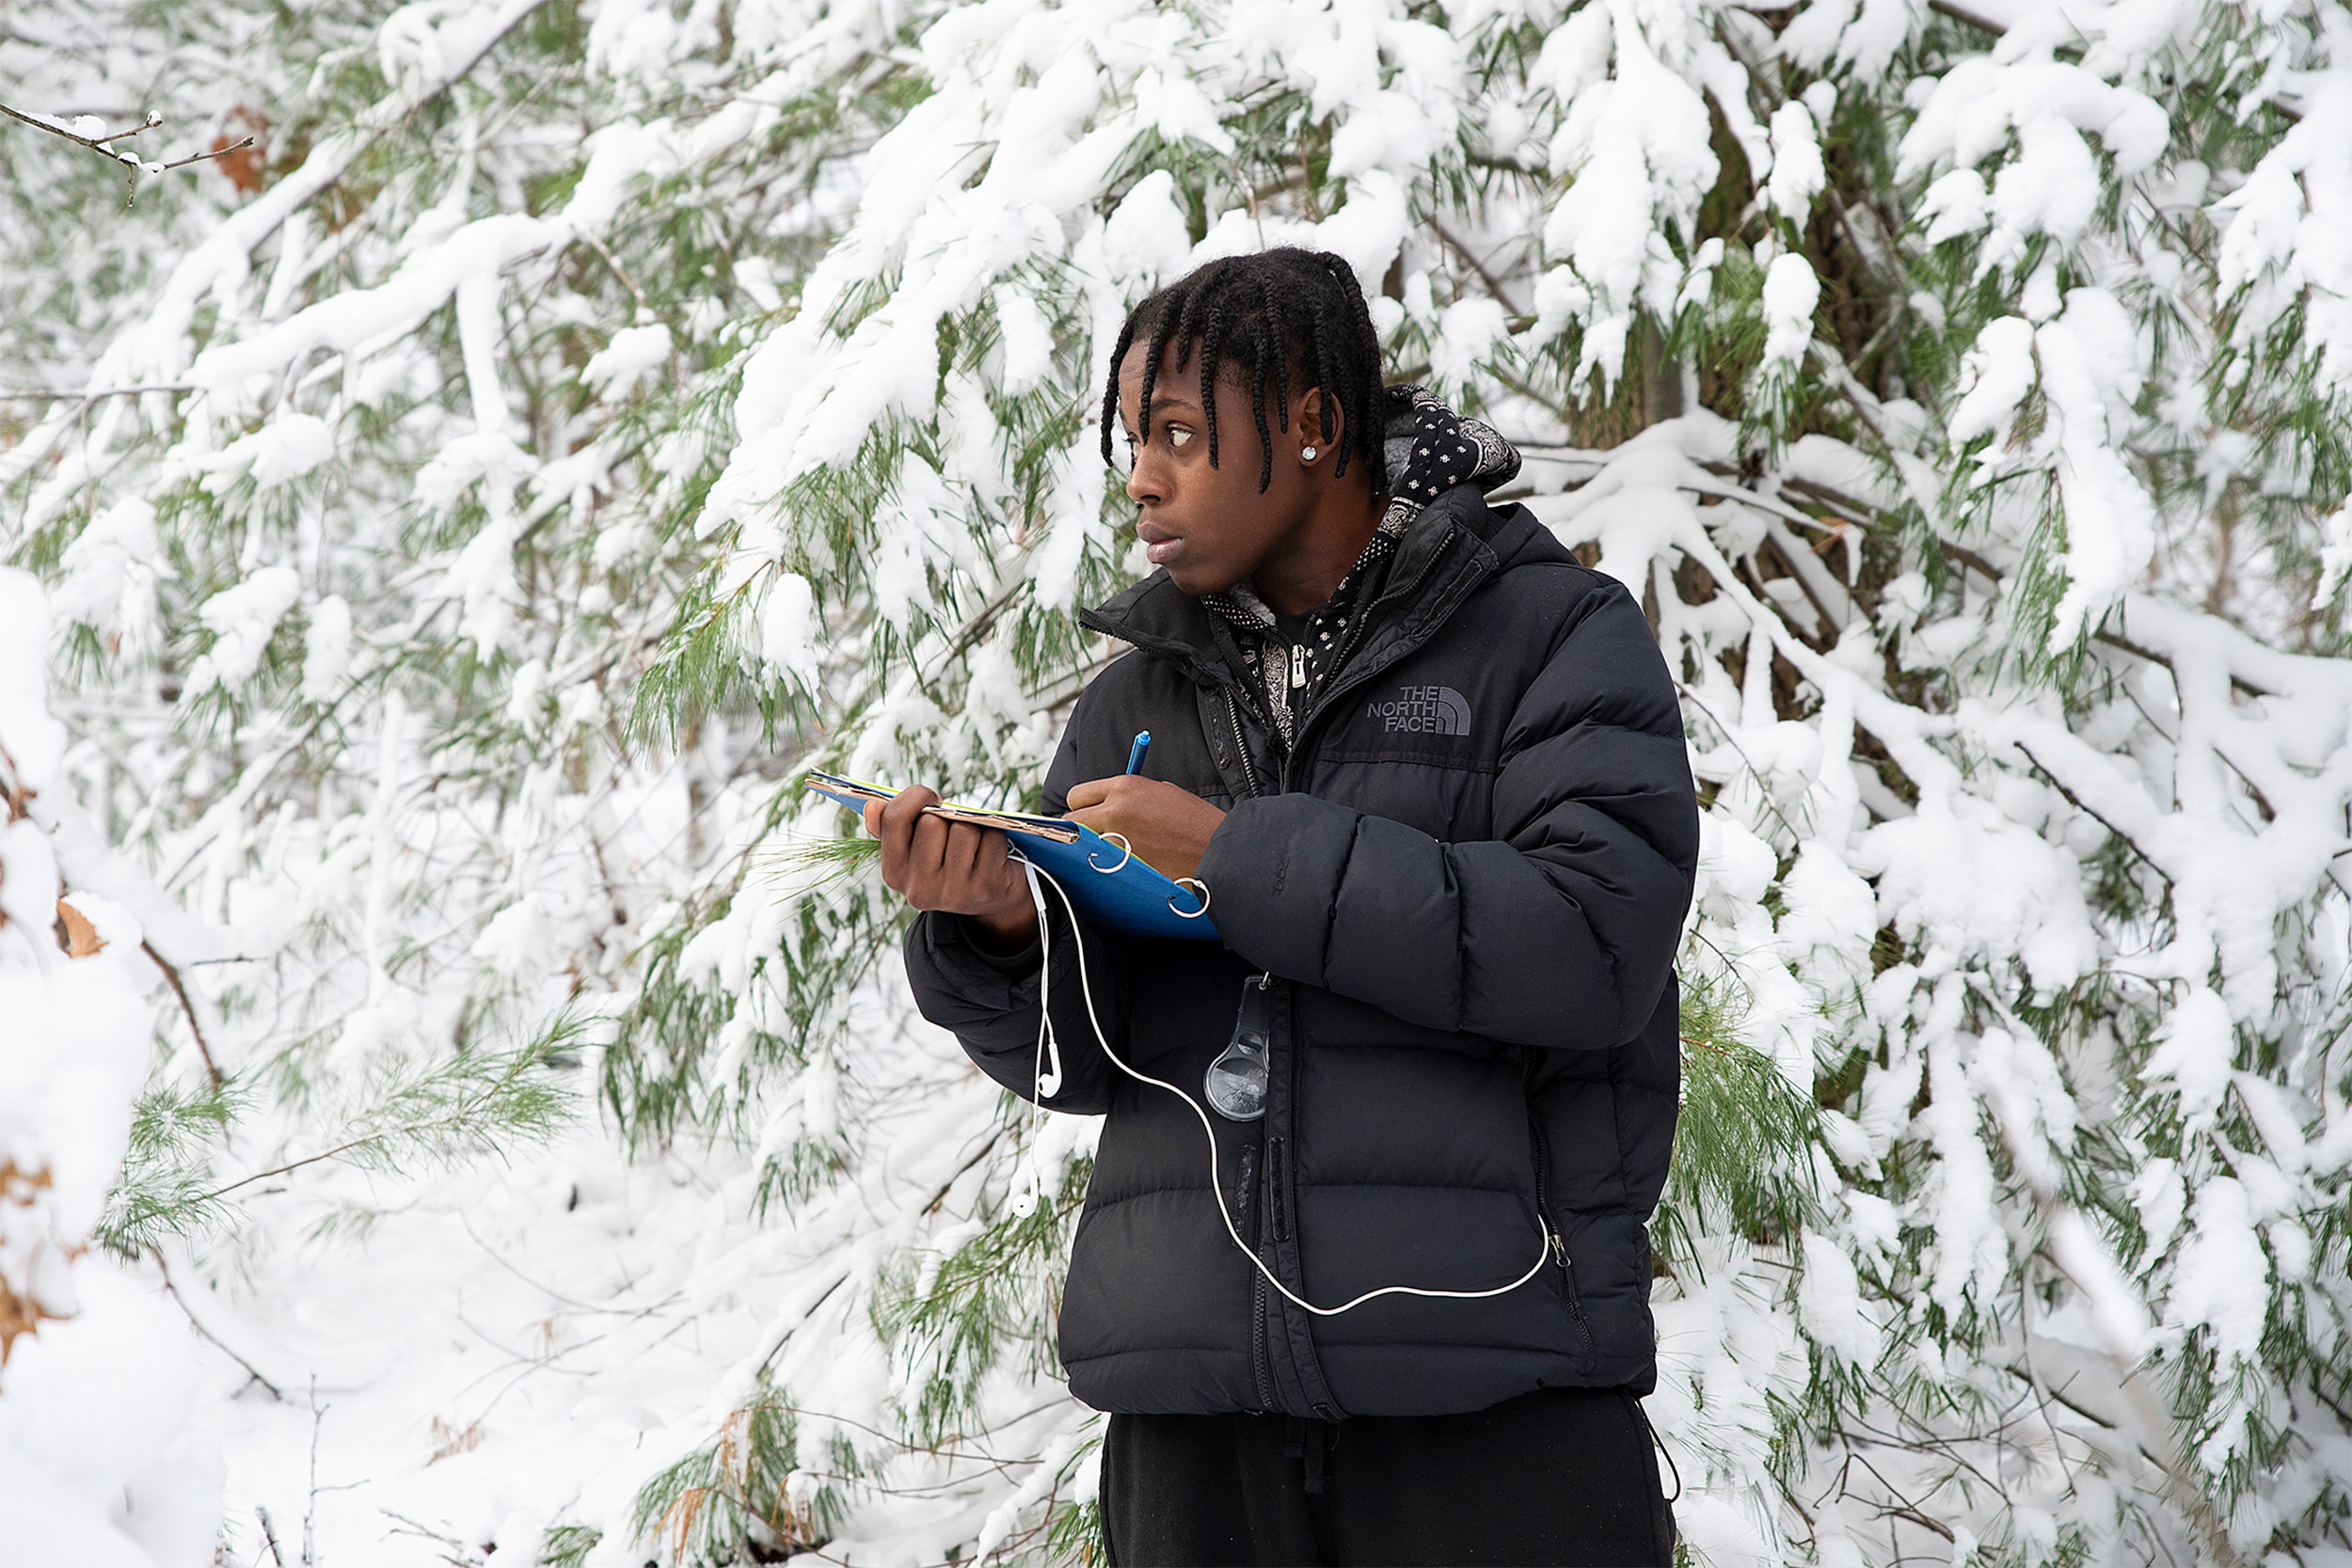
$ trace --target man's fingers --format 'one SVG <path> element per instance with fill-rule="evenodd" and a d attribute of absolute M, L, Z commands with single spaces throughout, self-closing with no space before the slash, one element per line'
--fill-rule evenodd
<path fill-rule="evenodd" d="M 914 834 L 916 825 L 931 819 L 921 815 L 923 806 L 938 799 L 934 791 L 914 785 L 883 802 L 869 802 L 866 809 L 868 827 L 882 843 L 882 875 L 885 884 L 905 895 L 914 893 L 912 879 L 915 874 Z"/>
<path fill-rule="evenodd" d="M 977 888 L 990 892 L 1000 892 L 1022 881 L 1020 872 L 1011 863 L 1008 853 L 1009 842 L 1005 832 L 993 829 L 982 831 L 976 862 L 975 878 Z"/>
<path fill-rule="evenodd" d="M 916 816 L 911 830 L 909 847 L 909 865 L 913 877 L 936 892 L 946 869 L 950 824 L 936 816 Z"/>
<path fill-rule="evenodd" d="M 1108 799 L 1115 781 L 1112 777 L 1083 782 L 1072 787 L 1066 799 L 1071 811 L 1069 815 L 1074 816 L 1077 810 L 1099 805 Z"/>
<path fill-rule="evenodd" d="M 903 790 L 882 804 L 883 822 L 896 826 L 910 825 L 919 820 L 925 807 L 938 802 L 940 799 L 936 792 L 927 786 L 915 785 Z"/>
<path fill-rule="evenodd" d="M 946 888 L 960 888 L 969 883 L 973 873 L 977 829 L 972 825 L 943 820 L 944 833 L 941 840 L 941 872 Z"/>

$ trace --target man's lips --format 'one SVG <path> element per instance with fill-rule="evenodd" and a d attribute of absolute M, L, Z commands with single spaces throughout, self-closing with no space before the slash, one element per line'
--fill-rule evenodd
<path fill-rule="evenodd" d="M 1147 546 L 1147 558 L 1155 565 L 1166 564 L 1182 553 L 1185 543 L 1184 538 L 1150 522 L 1138 522 L 1136 529 L 1137 537 Z"/>

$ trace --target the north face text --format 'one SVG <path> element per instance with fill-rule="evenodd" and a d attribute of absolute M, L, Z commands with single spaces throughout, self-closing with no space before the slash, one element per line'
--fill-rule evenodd
<path fill-rule="evenodd" d="M 1467 701 L 1457 690 L 1439 685 L 1401 687 L 1396 697 L 1387 702 L 1374 701 L 1368 705 L 1368 717 L 1380 720 L 1387 732 L 1430 733 L 1458 736 L 1469 733 L 1470 714 Z"/>

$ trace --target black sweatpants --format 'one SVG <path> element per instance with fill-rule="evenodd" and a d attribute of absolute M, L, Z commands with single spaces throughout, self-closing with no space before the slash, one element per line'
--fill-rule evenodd
<path fill-rule="evenodd" d="M 1624 1389 L 1540 1390 L 1477 1413 L 1443 1417 L 1357 1418 L 1330 1424 L 1275 1416 L 1111 1416 L 1105 1439 L 1101 1496 L 1108 1559 L 1118 1568 L 1208 1568 L 1212 1565 L 1584 1565 L 1621 1568 L 1671 1564 L 1674 1528 L 1639 1402 Z"/>

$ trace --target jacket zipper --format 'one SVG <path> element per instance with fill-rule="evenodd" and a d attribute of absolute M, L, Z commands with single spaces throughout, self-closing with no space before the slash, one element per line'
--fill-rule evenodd
<path fill-rule="evenodd" d="M 1538 1215 L 1557 1275 L 1556 1282 L 1589 1358 L 1597 1354 L 1596 1342 L 1583 1314 L 1573 1276 L 1572 1263 L 1550 1211 L 1549 1181 L 1549 1140 L 1533 1094 L 1536 1069 L 1535 1047 L 1527 1049 L 1524 1088 L 1535 1177 L 1535 1195 Z"/>
<path fill-rule="evenodd" d="M 1298 713 L 1295 721 L 1293 745 L 1283 759 L 1283 784 L 1286 792 L 1290 785 L 1290 766 L 1306 752 L 1304 744 L 1312 722 L 1334 705 L 1339 695 L 1370 678 L 1363 672 L 1351 678 L 1342 678 L 1349 660 L 1369 632 L 1377 605 L 1392 595 L 1385 593 L 1379 601 L 1361 607 L 1346 637 L 1339 646 L 1328 668 L 1332 674 L 1313 708 Z M 1407 593 L 1420 583 L 1419 578 L 1397 593 Z M 1408 648 L 1400 653 L 1399 658 L 1413 650 Z"/>
<path fill-rule="evenodd" d="M 1263 792 L 1250 761 L 1246 735 L 1241 720 L 1238 700 L 1232 688 L 1227 685 L 1224 692 L 1234 740 L 1247 789 L 1251 798 L 1261 796 Z"/>
<path fill-rule="evenodd" d="M 1260 1411 L 1272 1412 L 1276 1407 L 1271 1373 L 1266 1321 L 1268 1294 L 1263 1274 L 1252 1266 L 1252 1343 L 1251 1365 Z M 1242 1148 L 1238 1226 L 1255 1257 L 1259 1244 L 1259 1217 L 1255 1202 L 1260 1148 L 1254 1142 Z"/>
<path fill-rule="evenodd" d="M 1252 1264 L 1251 1367 L 1260 1410 L 1270 1413 L 1279 1409 L 1273 1382 L 1269 1336 L 1269 1292 L 1263 1271 Z M 1234 688 L 1229 684 L 1223 689 L 1230 724 L 1247 792 L 1252 799 L 1263 794 L 1252 763 Z M 1264 1225 L 1257 1212 L 1248 1212 L 1251 1180 L 1255 1172 L 1257 1145 L 1248 1145 L 1243 1152 L 1244 1206 L 1253 1257 L 1261 1257 L 1260 1234 Z M 1273 1157 L 1279 1149 L 1279 1140 L 1267 1148 L 1265 1183 L 1272 1198 Z"/>

